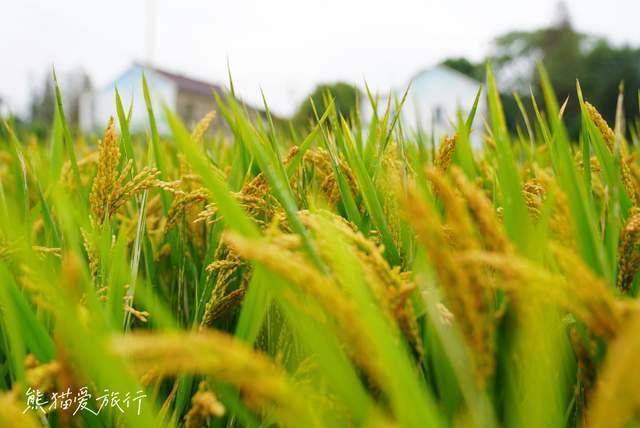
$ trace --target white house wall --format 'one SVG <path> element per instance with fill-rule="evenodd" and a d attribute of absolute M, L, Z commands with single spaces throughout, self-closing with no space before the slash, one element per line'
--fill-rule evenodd
<path fill-rule="evenodd" d="M 443 134 L 451 134 L 456 128 L 458 110 L 461 110 L 466 117 L 473 105 L 480 83 L 446 67 L 437 66 L 418 74 L 413 80 L 401 111 L 401 118 L 404 128 L 409 134 L 419 131 L 429 134 L 433 132 L 439 139 Z M 480 143 L 483 125 L 486 115 L 486 103 L 485 98 L 481 97 L 473 127 L 472 143 L 477 147 Z M 400 101 L 406 88 L 399 88 L 392 92 L 392 108 L 395 104 L 395 100 Z M 370 120 L 372 113 L 368 101 L 365 99 L 362 111 L 365 121 Z M 385 108 L 389 97 L 384 97 L 378 101 L 379 114 Z"/>
<path fill-rule="evenodd" d="M 144 132 L 149 129 L 148 118 L 142 87 L 142 76 L 143 68 L 139 66 L 133 66 L 113 82 L 91 96 L 93 110 L 90 121 L 83 120 L 85 130 L 93 130 L 105 128 L 109 116 L 117 117 L 115 101 L 115 88 L 117 88 L 126 112 L 130 105 L 133 100 L 133 107 L 130 125 L 131 132 Z M 166 134 L 170 132 L 163 110 L 164 104 L 174 111 L 177 103 L 177 90 L 174 83 L 151 70 L 144 70 L 151 97 L 159 134 Z M 85 128 L 90 123 L 90 129 Z"/>
<path fill-rule="evenodd" d="M 403 110 L 403 120 L 414 127 L 420 126 L 424 129 L 430 129 L 432 123 L 441 128 L 448 129 L 451 122 L 455 123 L 458 109 L 467 113 L 471 108 L 480 85 L 472 80 L 464 78 L 457 73 L 440 68 L 436 68 L 416 77 L 413 82 Z M 484 101 L 479 110 L 484 112 Z M 439 109 L 441 114 L 436 114 Z"/>

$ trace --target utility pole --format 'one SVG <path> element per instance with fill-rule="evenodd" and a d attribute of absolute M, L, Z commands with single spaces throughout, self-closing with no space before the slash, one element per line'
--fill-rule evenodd
<path fill-rule="evenodd" d="M 146 58 L 145 60 L 148 66 L 152 66 L 154 61 L 155 47 L 155 37 L 156 13 L 155 0 L 147 0 L 146 3 Z"/>

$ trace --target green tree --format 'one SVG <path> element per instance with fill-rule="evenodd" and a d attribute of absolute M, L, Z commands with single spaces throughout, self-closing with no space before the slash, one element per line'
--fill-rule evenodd
<path fill-rule="evenodd" d="M 567 109 L 564 117 L 571 133 L 576 136 L 579 128 L 579 114 L 575 95 L 577 78 L 583 76 L 590 37 L 575 30 L 572 25 L 566 7 L 560 2 L 555 22 L 548 27 L 529 32 L 510 32 L 495 39 L 495 54 L 489 59 L 494 64 L 506 90 L 515 91 L 527 96 L 531 87 L 537 99 L 541 100 L 542 96 L 537 76 L 536 63 L 544 64 L 560 102 L 568 97 L 573 100 L 572 108 Z M 507 112 L 507 116 L 512 116 L 510 122 L 515 124 L 515 117 L 520 114 L 514 109 Z"/>
<path fill-rule="evenodd" d="M 484 81 L 484 64 L 473 63 L 467 59 L 463 57 L 458 57 L 456 58 L 451 58 L 444 60 L 441 64 L 451 69 L 455 70 L 476 80 L 480 81 Z"/>
<path fill-rule="evenodd" d="M 616 95 L 620 82 L 624 82 L 624 109 L 627 118 L 638 117 L 638 90 L 640 86 L 640 49 L 628 47 L 612 48 L 605 40 L 601 40 L 589 51 L 584 60 L 585 67 L 580 79 L 585 96 L 594 103 L 608 121 L 614 124 L 617 101 Z"/>
<path fill-rule="evenodd" d="M 638 115 L 638 98 L 637 91 L 640 86 L 640 49 L 625 46 L 621 47 L 612 46 L 606 39 L 577 32 L 572 25 L 566 8 L 561 2 L 555 21 L 548 27 L 529 32 L 515 31 L 497 37 L 494 41 L 494 53 L 477 65 L 463 58 L 448 59 L 442 63 L 480 81 L 484 79 L 484 62 L 491 61 L 504 94 L 505 114 L 509 125 L 513 130 L 518 124 L 522 126 L 520 113 L 511 95 L 514 91 L 519 93 L 528 109 L 531 104 L 528 93 L 530 87 L 538 101 L 542 103 L 542 95 L 536 69 L 537 62 L 544 64 L 560 102 L 568 98 L 569 102 L 564 118 L 571 135 L 577 137 L 580 127 L 580 120 L 576 94 L 576 78 L 580 81 L 585 97 L 596 106 L 607 120 L 614 123 L 619 82 L 624 81 L 625 112 L 628 118 Z"/>
<path fill-rule="evenodd" d="M 313 91 L 300 105 L 297 110 L 292 119 L 295 126 L 302 127 L 306 127 L 315 120 L 315 116 L 312 105 L 312 101 L 320 116 L 325 112 L 327 95 L 329 95 L 334 99 L 334 103 L 337 113 L 348 119 L 356 112 L 357 107 L 361 93 L 358 88 L 350 84 L 341 82 L 330 84 L 319 84 Z"/>

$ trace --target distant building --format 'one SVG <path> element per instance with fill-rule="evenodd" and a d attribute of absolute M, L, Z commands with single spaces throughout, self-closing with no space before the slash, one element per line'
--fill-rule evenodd
<path fill-rule="evenodd" d="M 465 118 L 471 109 L 481 83 L 457 71 L 443 65 L 439 65 L 418 72 L 404 87 L 393 90 L 391 94 L 393 108 L 396 99 L 400 101 L 407 86 L 412 83 L 401 111 L 401 119 L 406 131 L 413 132 L 421 131 L 429 135 L 433 132 L 439 139 L 444 134 L 451 134 L 456 128 L 458 110 L 461 110 Z M 472 140 L 475 146 L 480 145 L 480 136 L 486 113 L 486 98 L 481 96 L 474 122 Z M 388 100 L 389 95 L 379 101 L 379 111 Z M 363 112 L 365 117 L 372 115 L 369 107 L 367 111 Z"/>
<path fill-rule="evenodd" d="M 163 105 L 177 113 L 187 126 L 191 127 L 210 111 L 217 110 L 214 94 L 215 92 L 224 100 L 228 93 L 220 86 L 157 68 L 135 63 L 113 81 L 98 91 L 85 94 L 81 99 L 79 124 L 81 129 L 87 132 L 103 129 L 109 117 L 116 116 L 115 89 L 117 88 L 126 111 L 133 100 L 133 107 L 130 125 L 131 132 L 142 132 L 148 128 L 148 116 L 142 89 L 142 76 L 144 72 L 151 95 L 152 103 L 159 133 L 166 134 L 171 132 L 163 111 Z M 221 116 L 218 114 L 211 127 L 213 130 L 227 129 Z M 263 114 L 262 111 L 243 105 L 253 118 L 257 113 Z"/>

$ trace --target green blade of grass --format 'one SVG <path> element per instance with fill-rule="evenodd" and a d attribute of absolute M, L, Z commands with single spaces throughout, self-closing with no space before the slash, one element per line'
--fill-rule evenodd
<path fill-rule="evenodd" d="M 386 220 L 383 208 L 372 180 L 367 171 L 363 161 L 355 149 L 355 145 L 349 129 L 344 119 L 342 122 L 342 131 L 346 138 L 346 147 L 349 162 L 352 167 L 360 185 L 363 198 L 369 212 L 376 226 L 381 233 L 383 242 L 385 246 L 385 254 L 391 265 L 399 265 L 401 260 Z"/>
<path fill-rule="evenodd" d="M 55 89 L 56 107 L 57 115 L 61 123 L 63 132 L 64 142 L 71 167 L 72 172 L 76 187 L 84 198 L 86 198 L 87 193 L 82 183 L 79 169 L 75 152 L 74 144 L 71 135 L 65 114 L 63 106 L 62 96 L 54 68 L 53 73 L 54 85 Z"/>
<path fill-rule="evenodd" d="M 497 173 L 504 203 L 504 220 L 506 229 L 509 236 L 517 245 L 520 250 L 524 253 L 530 250 L 527 244 L 531 235 L 531 226 L 529 217 L 522 192 L 521 183 L 507 130 L 506 123 L 499 94 L 491 66 L 487 64 L 487 80 L 488 100 L 492 130 L 496 145 Z"/>
<path fill-rule="evenodd" d="M 126 158 L 132 160 L 132 177 L 137 173 L 137 167 L 130 133 L 129 126 L 129 120 L 125 114 L 120 95 L 116 87 L 115 91 L 116 109 L 121 132 L 121 139 L 123 152 Z"/>
<path fill-rule="evenodd" d="M 278 164 L 278 158 L 269 150 L 271 146 L 260 139 L 258 134 L 251 127 L 244 116 L 241 114 L 235 101 L 230 100 L 232 108 L 234 112 L 239 134 L 251 152 L 270 185 L 273 193 L 282 206 L 293 231 L 300 235 L 304 247 L 316 265 L 322 270 L 324 269 L 323 264 L 312 242 L 306 229 L 299 218 L 297 213 L 298 209 L 288 179 L 284 174 L 284 168 L 282 164 Z"/>
<path fill-rule="evenodd" d="M 246 214 L 231 194 L 222 178 L 216 174 L 200 149 L 190 140 L 190 135 L 174 114 L 167 109 L 164 110 L 173 132 L 176 143 L 180 149 L 185 155 L 193 168 L 202 178 L 205 185 L 210 192 L 219 209 L 222 214 L 224 222 L 229 228 L 249 237 L 256 237 L 260 235 L 259 231 L 254 223 Z"/>
<path fill-rule="evenodd" d="M 160 145 L 160 139 L 158 131 L 150 93 L 145 75 L 143 72 L 142 77 L 143 94 L 148 115 L 149 124 L 151 132 L 151 145 L 155 163 L 160 173 L 159 178 L 162 180 L 166 180 L 166 168 L 164 163 L 164 159 Z M 167 214 L 170 205 L 168 196 L 165 192 L 161 190 L 161 196 L 164 213 Z"/>

